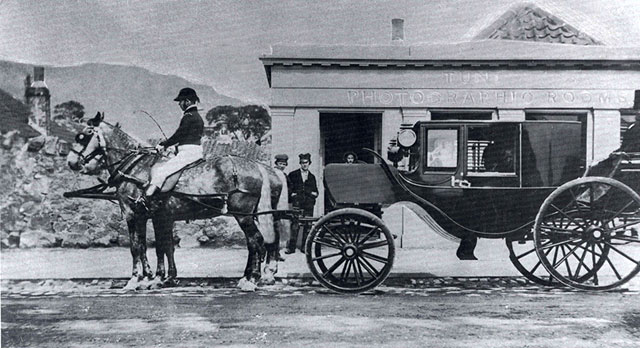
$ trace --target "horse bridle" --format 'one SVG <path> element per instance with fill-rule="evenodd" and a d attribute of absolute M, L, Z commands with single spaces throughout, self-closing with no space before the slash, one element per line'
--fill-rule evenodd
<path fill-rule="evenodd" d="M 112 148 L 107 147 L 106 143 L 97 130 L 92 125 L 88 127 L 89 133 L 84 131 L 76 136 L 76 142 L 84 146 L 80 151 L 73 149 L 69 150 L 77 155 L 78 155 L 80 160 L 83 165 L 88 163 L 99 155 L 99 162 L 105 170 L 120 163 L 122 160 L 113 163 L 109 163 L 107 153 L 106 153 L 108 149 L 126 151 L 126 149 Z M 97 137 L 99 146 L 86 156 L 84 152 L 94 136 Z"/>

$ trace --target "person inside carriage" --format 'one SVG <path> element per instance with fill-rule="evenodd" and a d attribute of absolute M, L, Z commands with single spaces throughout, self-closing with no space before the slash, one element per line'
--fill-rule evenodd
<path fill-rule="evenodd" d="M 343 157 L 344 163 L 348 164 L 352 164 L 357 163 L 358 158 L 355 152 L 351 151 L 349 151 L 345 153 Z"/>
<path fill-rule="evenodd" d="M 197 105 L 200 101 L 195 91 L 191 88 L 182 88 L 175 100 L 183 112 L 179 126 L 173 135 L 156 146 L 156 150 L 163 151 L 167 148 L 175 145 L 177 150 L 176 156 L 161 164 L 153 170 L 151 179 L 145 193 L 145 197 L 141 203 L 153 195 L 158 189 L 162 187 L 166 179 L 173 174 L 179 171 L 188 165 L 197 161 L 203 158 L 203 150 L 201 144 L 201 139 L 204 133 L 204 122 L 197 109 Z"/>

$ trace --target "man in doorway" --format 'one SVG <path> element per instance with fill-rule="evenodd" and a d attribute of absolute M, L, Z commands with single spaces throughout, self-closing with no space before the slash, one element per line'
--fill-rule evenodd
<path fill-rule="evenodd" d="M 309 153 L 299 154 L 300 168 L 291 172 L 288 176 L 291 186 L 289 187 L 290 199 L 294 209 L 299 209 L 303 211 L 303 216 L 313 216 L 313 212 L 316 199 L 318 196 L 318 190 L 315 176 L 308 170 L 311 163 L 311 156 Z M 286 254 L 291 254 L 295 252 L 297 237 L 299 231 L 299 227 L 298 223 L 294 223 L 291 230 L 292 232 L 287 247 Z M 303 251 L 305 239 L 308 231 L 304 228 L 301 249 Z"/>

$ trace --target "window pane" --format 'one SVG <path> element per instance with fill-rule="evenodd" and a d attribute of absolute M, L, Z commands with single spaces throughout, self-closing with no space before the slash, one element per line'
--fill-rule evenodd
<path fill-rule="evenodd" d="M 490 172 L 497 173 L 510 173 L 515 174 L 516 170 L 516 161 L 518 130 L 517 125 L 511 124 L 495 124 L 497 125 L 469 127 L 467 146 L 467 172 L 471 174 L 476 173 Z"/>
<path fill-rule="evenodd" d="M 427 132 L 427 158 L 426 160 L 427 170 L 451 170 L 457 168 L 458 158 L 458 133 L 457 129 L 429 129 Z"/>

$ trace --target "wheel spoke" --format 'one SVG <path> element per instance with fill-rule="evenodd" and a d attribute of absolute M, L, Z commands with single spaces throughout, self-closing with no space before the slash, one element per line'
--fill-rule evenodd
<path fill-rule="evenodd" d="M 341 257 L 338 261 L 323 273 L 323 277 L 327 277 L 330 274 L 342 264 L 346 259 L 343 257 Z"/>
<path fill-rule="evenodd" d="M 552 265 L 556 263 L 557 258 L 558 254 L 558 252 L 560 248 L 558 245 L 555 249 L 553 259 Z M 549 281 L 551 281 L 553 279 L 551 274 L 549 271 Z"/>
<path fill-rule="evenodd" d="M 594 269 L 595 269 L 597 265 L 595 255 L 596 257 L 595 250 L 595 242 L 592 246 L 593 253 L 592 256 L 592 262 Z M 593 275 L 593 282 L 596 287 L 599 283 L 598 274 L 599 269 L 596 269 Z"/>
<path fill-rule="evenodd" d="M 632 204 L 636 202 L 633 200 L 631 200 L 624 206 L 614 214 L 614 216 L 609 219 L 605 224 L 607 224 L 611 221 L 615 219 L 617 217 L 624 211 Z"/>
<path fill-rule="evenodd" d="M 567 269 L 567 273 L 569 277 L 571 275 L 571 271 L 570 266 L 567 260 L 570 255 L 565 252 L 565 248 L 564 246 L 560 246 L 561 249 L 563 254 L 563 258 L 562 259 L 558 261 L 558 265 L 562 264 L 564 262 Z M 554 269 L 558 267 L 554 265 Z"/>
<path fill-rule="evenodd" d="M 381 240 L 383 241 L 374 242 L 361 245 L 360 248 L 362 250 L 366 249 L 370 249 L 380 247 L 387 246 L 388 244 L 386 240 Z"/>
<path fill-rule="evenodd" d="M 361 221 L 357 220 L 356 221 L 355 228 L 353 229 L 352 240 L 353 243 L 356 244 L 358 243 L 359 236 L 359 232 L 361 225 Z"/>
<path fill-rule="evenodd" d="M 379 275 L 380 274 L 372 264 L 367 260 L 363 257 L 358 257 L 358 260 L 361 260 L 362 264 L 362 265 L 372 277 L 377 278 Z"/>
<path fill-rule="evenodd" d="M 583 224 L 578 223 L 574 218 L 568 215 L 562 210 L 557 207 L 553 204 L 550 204 L 550 206 L 554 208 L 556 210 L 562 215 L 564 216 L 570 220 L 575 224 L 582 227 L 583 229 L 587 227 Z"/>
<path fill-rule="evenodd" d="M 624 229 L 624 228 L 638 224 L 640 223 L 637 221 L 633 221 L 631 222 L 615 226 L 616 231 L 617 230 L 621 228 Z"/>
<path fill-rule="evenodd" d="M 622 278 L 617 270 L 610 259 L 608 258 L 610 257 L 607 257 L 605 258 L 607 262 L 615 274 L 618 280 L 621 280 Z M 604 249 L 599 245 L 598 244 L 598 248 L 600 248 L 603 253 L 604 251 Z"/>
<path fill-rule="evenodd" d="M 336 245 L 334 240 L 332 240 L 321 238 L 317 238 L 313 240 L 315 242 L 322 245 L 333 248 L 342 250 L 342 246 L 337 244 Z"/>
<path fill-rule="evenodd" d="M 575 272 L 574 277 L 574 279 L 578 279 L 578 276 L 583 264 L 588 273 L 590 270 L 586 265 L 584 262 L 585 257 L 587 253 L 586 248 L 583 252 L 582 256 L 579 258 L 577 258 L 577 256 L 573 255 L 578 259 L 578 265 Z M 588 249 L 589 244 L 588 241 L 586 244 Z"/>
<path fill-rule="evenodd" d="M 351 266 L 351 260 L 347 260 L 344 264 L 343 269 L 341 274 L 340 279 L 344 282 L 348 276 L 350 272 Z"/>
<path fill-rule="evenodd" d="M 354 269 L 357 265 L 357 271 L 354 270 L 354 272 L 356 276 L 356 280 L 358 285 L 365 281 L 363 272 L 362 271 L 361 263 L 360 262 L 358 258 L 355 259 L 351 261 L 356 265 L 354 265 Z M 362 280 L 362 281 L 360 280 L 361 278 Z"/>
<path fill-rule="evenodd" d="M 516 256 L 516 259 L 521 259 L 521 258 L 526 256 L 530 254 L 535 251 L 535 248 L 532 248 L 532 249 L 518 256 Z"/>
<path fill-rule="evenodd" d="M 624 253 L 610 243 L 606 241 L 603 242 L 612 249 L 620 254 L 631 261 L 632 262 L 636 264 L 640 264 L 640 261 L 635 260 L 625 253 Z"/>
<path fill-rule="evenodd" d="M 347 242 L 340 236 L 333 231 L 332 231 L 326 224 L 321 226 L 332 235 L 338 242 L 343 244 L 347 244 Z"/>
<path fill-rule="evenodd" d="M 367 257 L 375 261 L 382 263 L 386 265 L 388 263 L 388 259 L 380 256 L 376 255 L 363 251 L 362 250 L 361 255 L 364 257 L 362 258 Z"/>
<path fill-rule="evenodd" d="M 562 246 L 563 245 L 581 240 L 581 238 L 573 238 L 575 239 L 571 239 L 555 243 L 544 246 L 541 246 L 540 249 L 546 249 L 558 246 Z"/>
<path fill-rule="evenodd" d="M 640 239 L 635 238 L 626 236 L 622 236 L 612 235 L 611 238 L 612 239 L 620 240 L 632 243 L 640 243 Z"/>
<path fill-rule="evenodd" d="M 374 226 L 365 236 L 361 241 L 359 241 L 358 245 L 362 245 L 363 244 L 373 236 L 374 232 L 376 232 L 379 228 L 378 226 Z"/>
<path fill-rule="evenodd" d="M 312 260 L 315 261 L 326 259 L 328 258 L 342 255 L 342 253 L 340 252 L 337 253 L 329 254 L 313 258 Z"/>
<path fill-rule="evenodd" d="M 544 226 L 539 226 L 543 229 L 547 229 L 552 231 L 544 231 L 547 232 L 551 232 L 555 234 L 572 235 L 576 235 L 575 231 L 564 229 L 566 228 L 553 227 L 546 225 L 542 225 Z"/>

